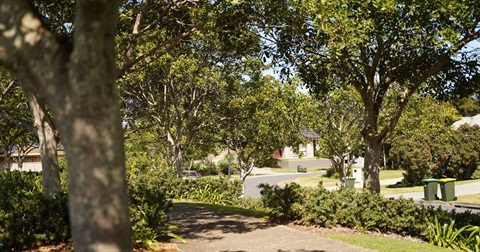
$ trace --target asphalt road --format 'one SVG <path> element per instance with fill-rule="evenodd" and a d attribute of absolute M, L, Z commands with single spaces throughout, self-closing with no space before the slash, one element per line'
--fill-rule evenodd
<path fill-rule="evenodd" d="M 311 173 L 291 173 L 275 175 L 266 175 L 251 177 L 247 177 L 245 184 L 245 196 L 250 198 L 257 199 L 261 197 L 260 190 L 257 186 L 262 183 L 266 184 L 275 185 L 283 181 L 299 177 L 308 176 L 315 174 L 325 172 L 323 171 L 321 172 Z"/>

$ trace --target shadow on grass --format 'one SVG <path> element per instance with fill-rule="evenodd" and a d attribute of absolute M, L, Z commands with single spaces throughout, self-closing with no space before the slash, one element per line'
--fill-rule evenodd
<path fill-rule="evenodd" d="M 199 204 L 185 203 L 175 203 L 170 213 L 172 218 L 169 223 L 177 226 L 175 233 L 185 239 L 202 239 L 211 241 L 214 240 L 219 240 L 224 238 L 223 234 L 239 234 L 251 232 L 258 230 L 271 228 L 276 226 L 276 225 L 260 219 L 248 217 L 243 214 L 234 213 L 212 209 L 205 208 Z"/>

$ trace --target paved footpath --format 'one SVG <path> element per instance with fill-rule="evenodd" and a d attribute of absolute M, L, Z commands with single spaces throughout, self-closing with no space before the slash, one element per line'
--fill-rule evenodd
<path fill-rule="evenodd" d="M 239 251 L 246 252 L 327 252 L 346 251 L 373 251 L 368 249 L 347 244 L 326 238 L 321 237 L 317 235 L 296 230 L 282 225 L 277 225 L 257 218 L 211 210 L 196 206 L 186 204 L 176 203 L 171 212 L 173 218 L 169 223 L 180 227 L 174 232 L 182 237 L 189 243 L 185 244 L 177 242 L 178 247 L 181 251 L 190 252 Z"/>

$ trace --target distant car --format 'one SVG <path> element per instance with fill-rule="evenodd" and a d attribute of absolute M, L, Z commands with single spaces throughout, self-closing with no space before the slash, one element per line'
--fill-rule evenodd
<path fill-rule="evenodd" d="M 190 179 L 194 180 L 199 178 L 200 176 L 196 171 L 190 170 L 184 170 L 183 172 L 182 170 L 181 177 L 184 179 Z"/>

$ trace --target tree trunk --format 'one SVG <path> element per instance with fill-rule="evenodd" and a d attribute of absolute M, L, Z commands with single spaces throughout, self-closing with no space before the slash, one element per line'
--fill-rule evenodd
<path fill-rule="evenodd" d="M 72 95 L 66 99 L 65 110 L 59 124 L 68 159 L 70 220 L 72 224 L 73 241 L 75 250 L 82 251 L 132 251 L 132 236 L 128 211 L 125 175 L 125 163 L 123 134 L 117 89 L 115 81 L 115 46 L 114 42 L 115 24 L 118 13 L 118 6 L 110 1 L 76 1 L 76 9 L 74 43 L 75 47 L 70 57 L 68 73 Z"/>
<path fill-rule="evenodd" d="M 381 161 L 381 154 L 382 146 L 381 142 L 374 138 L 372 139 L 366 138 L 365 140 L 366 148 L 365 153 L 364 176 L 364 188 L 368 189 L 373 192 L 380 193 L 380 183 L 379 176 Z"/>
<path fill-rule="evenodd" d="M 250 165 L 248 163 L 240 161 L 239 163 L 240 165 L 240 179 L 242 182 L 242 195 L 245 196 L 245 181 L 248 176 L 253 170 L 255 163 L 255 159 L 252 159 L 252 161 Z"/>
<path fill-rule="evenodd" d="M 10 171 L 11 167 L 11 156 L 10 152 L 8 148 L 5 148 L 4 153 L 4 162 L 3 171 Z"/>
<path fill-rule="evenodd" d="M 41 158 L 42 170 L 42 183 L 43 195 L 50 198 L 54 197 L 59 194 L 61 190 L 60 179 L 60 174 L 58 165 L 57 146 L 57 142 L 53 125 L 44 105 L 40 103 L 36 95 L 28 90 L 24 90 L 29 104 L 30 111 L 34 119 L 34 124 L 39 140 L 39 150 Z"/>
<path fill-rule="evenodd" d="M 183 150 L 179 147 L 177 147 L 175 151 L 176 159 L 175 157 L 176 161 L 175 163 L 177 175 L 181 175 L 181 174 L 183 170 Z"/>
<path fill-rule="evenodd" d="M 125 162 L 123 136 L 117 88 L 115 81 L 115 45 L 114 41 L 120 1 L 103 0 L 89 1 L 76 1 L 73 40 L 72 44 L 58 39 L 44 26 L 29 0 L 5 0 L 0 2 L 0 62 L 9 67 L 22 78 L 24 88 L 30 89 L 46 102 L 52 110 L 64 145 L 68 161 L 69 185 L 69 210 L 73 242 L 75 251 L 132 251 L 132 235 L 128 210 L 125 176 Z"/>
<path fill-rule="evenodd" d="M 17 165 L 17 169 L 21 171 L 23 168 L 23 161 L 24 159 L 19 157 L 16 161 Z"/>

